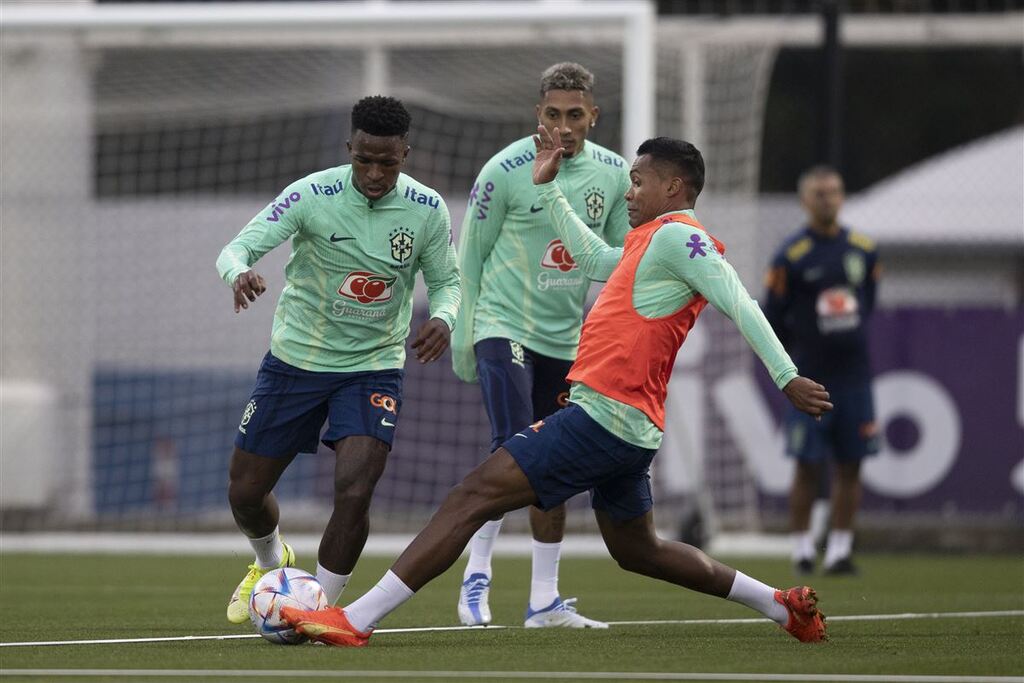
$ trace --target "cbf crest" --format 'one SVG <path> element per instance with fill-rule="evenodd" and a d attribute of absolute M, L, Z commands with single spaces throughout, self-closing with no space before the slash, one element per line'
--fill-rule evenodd
<path fill-rule="evenodd" d="M 391 255 L 394 260 L 403 266 L 407 264 L 413 253 L 413 249 L 414 237 L 405 227 L 398 227 L 390 233 L 390 237 Z"/>
<path fill-rule="evenodd" d="M 604 195 L 600 188 L 596 187 L 589 188 L 585 195 L 585 203 L 587 216 L 593 221 L 600 219 L 604 212 L 605 206 L 605 200 Z"/>
<path fill-rule="evenodd" d="M 849 283 L 856 287 L 864 281 L 866 273 L 866 265 L 864 257 L 858 252 L 854 251 L 849 251 L 843 257 L 843 265 Z"/>

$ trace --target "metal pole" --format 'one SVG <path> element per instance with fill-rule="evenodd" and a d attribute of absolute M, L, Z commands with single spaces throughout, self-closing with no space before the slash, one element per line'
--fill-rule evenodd
<path fill-rule="evenodd" d="M 842 162 L 842 126 L 841 113 L 843 89 L 842 74 L 842 48 L 839 35 L 839 0 L 822 0 L 822 13 L 824 36 L 822 51 L 824 69 L 823 90 L 822 134 L 818 156 L 825 162 L 840 170 Z"/>

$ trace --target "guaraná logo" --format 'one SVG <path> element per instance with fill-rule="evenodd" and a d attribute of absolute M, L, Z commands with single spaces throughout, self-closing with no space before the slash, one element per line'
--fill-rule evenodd
<path fill-rule="evenodd" d="M 547 247 L 541 261 L 541 267 L 552 269 L 557 269 L 563 272 L 568 272 L 577 268 L 577 264 L 560 240 L 557 239 L 550 242 Z"/>
<path fill-rule="evenodd" d="M 396 275 L 389 277 L 363 271 L 349 272 L 338 291 L 339 295 L 355 300 L 363 304 L 387 302 L 393 297 L 393 285 L 397 279 Z"/>

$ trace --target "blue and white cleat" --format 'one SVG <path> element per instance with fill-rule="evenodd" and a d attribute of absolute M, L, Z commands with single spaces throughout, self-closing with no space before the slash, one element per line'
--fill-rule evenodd
<path fill-rule="evenodd" d="M 557 596 L 550 605 L 540 610 L 534 611 L 528 605 L 525 616 L 524 627 L 529 628 L 543 628 L 550 627 L 573 628 L 590 628 L 605 629 L 609 627 L 607 623 L 587 618 L 579 614 L 575 608 L 576 598 L 571 598 L 564 601 Z"/>
<path fill-rule="evenodd" d="M 491 622 L 491 614 L 488 602 L 489 590 L 491 581 L 490 577 L 482 573 L 473 573 L 462 584 L 458 606 L 458 612 L 461 622 L 466 626 L 486 625 Z"/>

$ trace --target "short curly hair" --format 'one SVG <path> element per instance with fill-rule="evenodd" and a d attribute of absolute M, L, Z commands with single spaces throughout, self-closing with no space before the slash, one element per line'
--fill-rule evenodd
<path fill-rule="evenodd" d="M 352 109 L 351 118 L 352 132 L 359 130 L 371 135 L 384 137 L 397 136 L 405 137 L 409 130 L 411 117 L 401 101 L 389 96 L 374 95 L 363 98 Z"/>
<path fill-rule="evenodd" d="M 594 75 L 580 64 L 573 62 L 561 62 L 548 67 L 541 76 L 540 94 L 542 98 L 549 90 L 572 90 L 592 93 L 594 85 Z"/>

